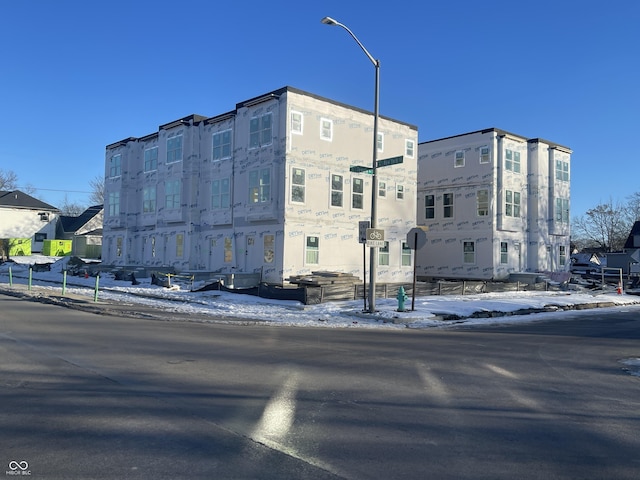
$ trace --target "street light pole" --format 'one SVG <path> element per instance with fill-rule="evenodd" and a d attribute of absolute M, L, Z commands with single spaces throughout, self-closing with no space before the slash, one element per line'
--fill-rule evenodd
<path fill-rule="evenodd" d="M 372 173 L 371 213 L 371 228 L 376 228 L 377 224 L 377 198 L 378 194 L 377 167 L 377 146 L 379 111 L 379 81 L 380 61 L 374 58 L 348 27 L 330 17 L 324 17 L 321 21 L 323 24 L 341 27 L 349 33 L 351 37 L 355 40 L 365 54 L 375 67 L 375 87 L 374 110 L 373 144 Z M 375 305 L 376 301 L 375 295 L 377 270 L 376 247 L 370 247 L 370 267 L 369 271 L 370 275 L 369 288 L 369 313 L 374 313 L 376 309 Z"/>

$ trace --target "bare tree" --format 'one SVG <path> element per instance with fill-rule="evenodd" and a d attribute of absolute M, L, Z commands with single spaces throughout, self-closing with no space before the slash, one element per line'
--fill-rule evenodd
<path fill-rule="evenodd" d="M 104 177 L 100 176 L 96 176 L 94 179 L 90 181 L 90 185 L 92 192 L 89 198 L 91 205 L 100 205 L 104 204 Z"/>
<path fill-rule="evenodd" d="M 71 216 L 77 216 L 81 214 L 85 210 L 84 206 L 78 203 L 72 202 L 69 201 L 66 193 L 61 207 L 60 205 L 60 210 L 62 215 Z"/>
<path fill-rule="evenodd" d="M 640 192 L 636 192 L 627 197 L 627 202 L 625 210 L 626 219 L 632 226 L 636 221 L 640 221 Z"/>
<path fill-rule="evenodd" d="M 0 169 L 0 191 L 9 191 L 17 189 L 17 176 L 14 171 L 8 170 L 4 170 Z"/>
<path fill-rule="evenodd" d="M 624 214 L 624 208 L 626 207 L 619 202 L 614 205 L 611 198 L 608 203 L 601 204 L 587 211 L 585 215 L 574 219 L 572 227 L 577 239 L 577 243 L 582 243 L 587 246 L 592 247 L 596 247 L 605 252 L 612 252 L 621 250 L 627 238 L 631 226 Z"/>

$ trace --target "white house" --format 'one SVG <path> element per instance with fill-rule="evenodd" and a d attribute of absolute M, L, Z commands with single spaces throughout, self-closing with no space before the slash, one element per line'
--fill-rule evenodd
<path fill-rule="evenodd" d="M 129 137 L 106 147 L 103 263 L 118 265 L 173 266 L 179 271 L 238 272 L 260 272 L 264 282 L 283 284 L 290 276 L 319 271 L 339 271 L 363 277 L 363 247 L 358 242 L 358 222 L 369 220 L 372 194 L 371 174 L 352 171 L 354 166 L 372 166 L 373 113 L 290 87 L 285 87 L 237 104 L 235 110 L 213 117 L 193 115 L 160 126 L 157 132 L 140 138 Z M 411 252 L 405 242 L 407 231 L 416 225 L 417 127 L 384 117 L 379 121 L 378 156 L 380 160 L 401 156 L 403 162 L 378 168 L 378 228 L 385 228 L 386 246 L 379 249 L 377 276 L 379 282 L 402 282 L 412 277 Z"/>
<path fill-rule="evenodd" d="M 30 250 L 34 253 L 41 253 L 44 240 L 55 238 L 57 218 L 60 213 L 58 209 L 27 194 L 18 190 L 11 191 L 0 191 L 0 239 L 11 239 L 15 238 L 31 240 Z"/>
<path fill-rule="evenodd" d="M 418 224 L 428 227 L 427 243 L 417 254 L 418 278 L 435 278 L 501 280 L 516 272 L 552 272 L 567 271 L 570 265 L 569 254 L 570 231 L 569 218 L 571 149 L 542 139 L 530 139 L 494 128 L 419 143 L 418 180 Z"/>

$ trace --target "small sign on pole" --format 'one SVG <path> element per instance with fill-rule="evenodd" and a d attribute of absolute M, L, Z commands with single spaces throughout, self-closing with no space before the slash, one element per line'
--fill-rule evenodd
<path fill-rule="evenodd" d="M 384 233 L 384 229 L 372 228 L 368 228 L 366 231 L 366 245 L 369 247 L 385 247 Z"/>

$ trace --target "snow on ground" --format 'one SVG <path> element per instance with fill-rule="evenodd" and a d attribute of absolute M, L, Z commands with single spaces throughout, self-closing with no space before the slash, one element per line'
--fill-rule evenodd
<path fill-rule="evenodd" d="M 191 292 L 188 284 L 179 289 L 170 289 L 150 284 L 150 279 L 138 279 L 140 285 L 131 285 L 131 281 L 115 281 L 112 275 L 104 274 L 99 278 L 99 300 L 160 308 L 165 311 L 192 314 L 200 321 L 206 321 L 208 316 L 213 321 L 220 322 L 220 316 L 251 320 L 257 319 L 268 324 L 338 328 L 441 328 L 454 325 L 509 323 L 533 321 L 572 312 L 576 305 L 602 303 L 640 309 L 640 297 L 633 295 L 618 295 L 615 290 L 592 292 L 511 292 L 468 295 L 416 297 L 414 311 L 397 312 L 397 299 L 376 299 L 377 312 L 373 314 L 363 313 L 363 300 L 324 303 L 320 305 L 304 305 L 299 302 L 267 299 L 241 294 L 217 291 Z M 53 262 L 49 272 L 32 272 L 34 290 L 51 295 L 61 295 L 63 272 L 69 258 L 33 257 L 14 258 L 15 263 L 8 262 L 0 265 L 0 288 L 9 288 L 9 265 L 14 288 L 24 288 L 28 281 L 29 264 Z M 91 277 L 67 276 L 66 295 L 93 298 L 96 279 Z M 536 310 L 545 309 L 547 313 L 521 314 L 516 315 L 512 313 L 530 309 Z M 487 318 L 468 318 L 479 312 L 486 312 Z M 405 304 L 405 308 L 411 309 L 411 297 Z M 501 312 L 505 315 L 496 316 L 492 312 Z M 459 317 L 452 322 L 450 316 Z"/>

